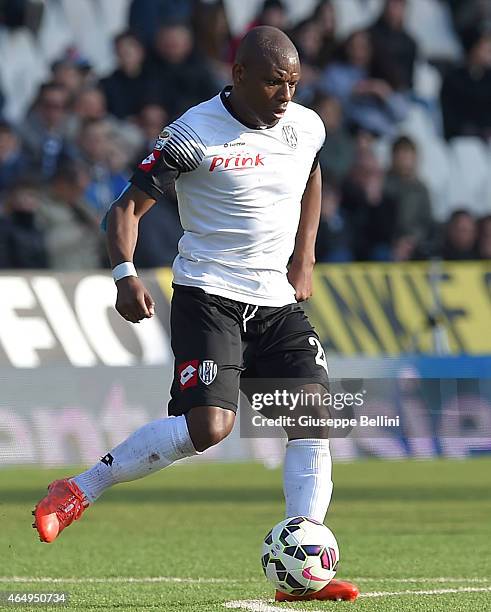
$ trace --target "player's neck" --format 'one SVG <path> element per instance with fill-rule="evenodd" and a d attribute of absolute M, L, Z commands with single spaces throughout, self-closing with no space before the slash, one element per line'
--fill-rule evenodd
<path fill-rule="evenodd" d="M 236 91 L 232 88 L 229 93 L 224 95 L 226 106 L 233 116 L 239 121 L 246 126 L 255 129 L 265 129 L 273 126 L 259 122 L 258 117 L 252 112 L 238 95 Z"/>

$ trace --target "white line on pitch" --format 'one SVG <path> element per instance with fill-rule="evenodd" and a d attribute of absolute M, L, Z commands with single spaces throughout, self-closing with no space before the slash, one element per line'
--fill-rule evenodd
<path fill-rule="evenodd" d="M 426 590 L 413 591 L 409 590 L 394 592 L 369 592 L 360 594 L 360 597 L 373 598 L 391 596 L 418 595 L 436 595 L 481 592 L 491 592 L 491 587 L 460 587 L 462 588 L 448 589 Z M 279 610 L 285 608 L 279 608 L 273 605 L 273 600 L 263 601 L 265 600 L 237 600 L 223 603 L 225 608 L 232 609 L 242 609 L 251 612 L 279 612 Z M 295 612 L 326 612 L 318 610 L 295 608 Z"/>
<path fill-rule="evenodd" d="M 361 593 L 359 597 L 368 597 L 366 598 L 375 597 L 393 596 L 410 595 L 430 595 L 453 594 L 463 593 L 484 592 L 491 592 L 491 587 L 458 587 L 458 588 L 427 590 L 409 590 L 394 592 L 373 592 Z"/>
<path fill-rule="evenodd" d="M 227 609 L 242 609 L 251 612 L 278 612 L 281 610 L 285 610 L 285 608 L 281 608 L 271 605 L 272 600 L 265 601 L 263 600 L 238 600 L 236 601 L 230 601 L 223 604 Z M 295 608 L 295 612 L 321 612 L 323 611 L 310 609 L 308 610 Z"/>
<path fill-rule="evenodd" d="M 395 578 L 390 578 L 386 577 L 382 578 L 370 577 L 357 577 L 348 579 L 354 582 L 386 582 L 409 583 L 478 583 L 491 584 L 491 578 L 473 577 L 468 578 L 462 577 L 417 577 Z"/>

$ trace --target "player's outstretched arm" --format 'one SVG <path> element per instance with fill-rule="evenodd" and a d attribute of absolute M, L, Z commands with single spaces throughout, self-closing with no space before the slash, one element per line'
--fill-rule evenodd
<path fill-rule="evenodd" d="M 112 206 L 107 216 L 107 227 L 106 240 L 108 252 L 112 268 L 124 262 L 132 262 L 138 236 L 138 227 L 140 218 L 154 205 L 156 201 L 133 184 Z M 130 322 L 137 323 L 145 318 L 150 318 L 154 313 L 154 301 L 139 278 L 135 276 L 126 276 L 116 281 L 117 291 L 116 309 L 121 316 Z"/>
<path fill-rule="evenodd" d="M 297 301 L 307 300 L 312 294 L 312 275 L 315 262 L 315 243 L 320 219 L 322 178 L 319 163 L 309 178 L 301 202 L 301 214 L 295 242 L 295 246 L 288 273 L 288 280 L 295 289 L 295 296 Z"/>

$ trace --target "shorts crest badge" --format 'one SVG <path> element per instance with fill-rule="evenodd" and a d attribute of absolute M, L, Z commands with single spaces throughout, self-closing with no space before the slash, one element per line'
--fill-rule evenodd
<path fill-rule="evenodd" d="M 200 363 L 198 373 L 199 371 L 199 377 L 202 382 L 206 385 L 210 385 L 215 379 L 217 374 L 217 364 L 212 360 L 205 360 Z"/>
<path fill-rule="evenodd" d="M 290 147 L 296 149 L 298 142 L 298 136 L 296 131 L 293 125 L 289 124 L 283 126 L 282 131 L 282 136 L 284 140 Z"/>

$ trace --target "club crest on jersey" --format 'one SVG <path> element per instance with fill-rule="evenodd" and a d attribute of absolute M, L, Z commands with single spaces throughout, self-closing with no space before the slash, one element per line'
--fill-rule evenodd
<path fill-rule="evenodd" d="M 291 148 L 297 148 L 298 138 L 297 133 L 293 125 L 288 124 L 283 126 L 282 131 L 282 136 L 284 140 Z"/>
<path fill-rule="evenodd" d="M 217 364 L 212 360 L 203 360 L 199 366 L 199 377 L 202 382 L 206 385 L 210 385 L 215 379 L 217 374 Z"/>
<path fill-rule="evenodd" d="M 172 134 L 172 132 L 168 129 L 164 129 L 159 135 L 156 141 L 154 148 L 154 150 L 162 150 L 164 147 L 166 142 L 171 138 Z"/>

